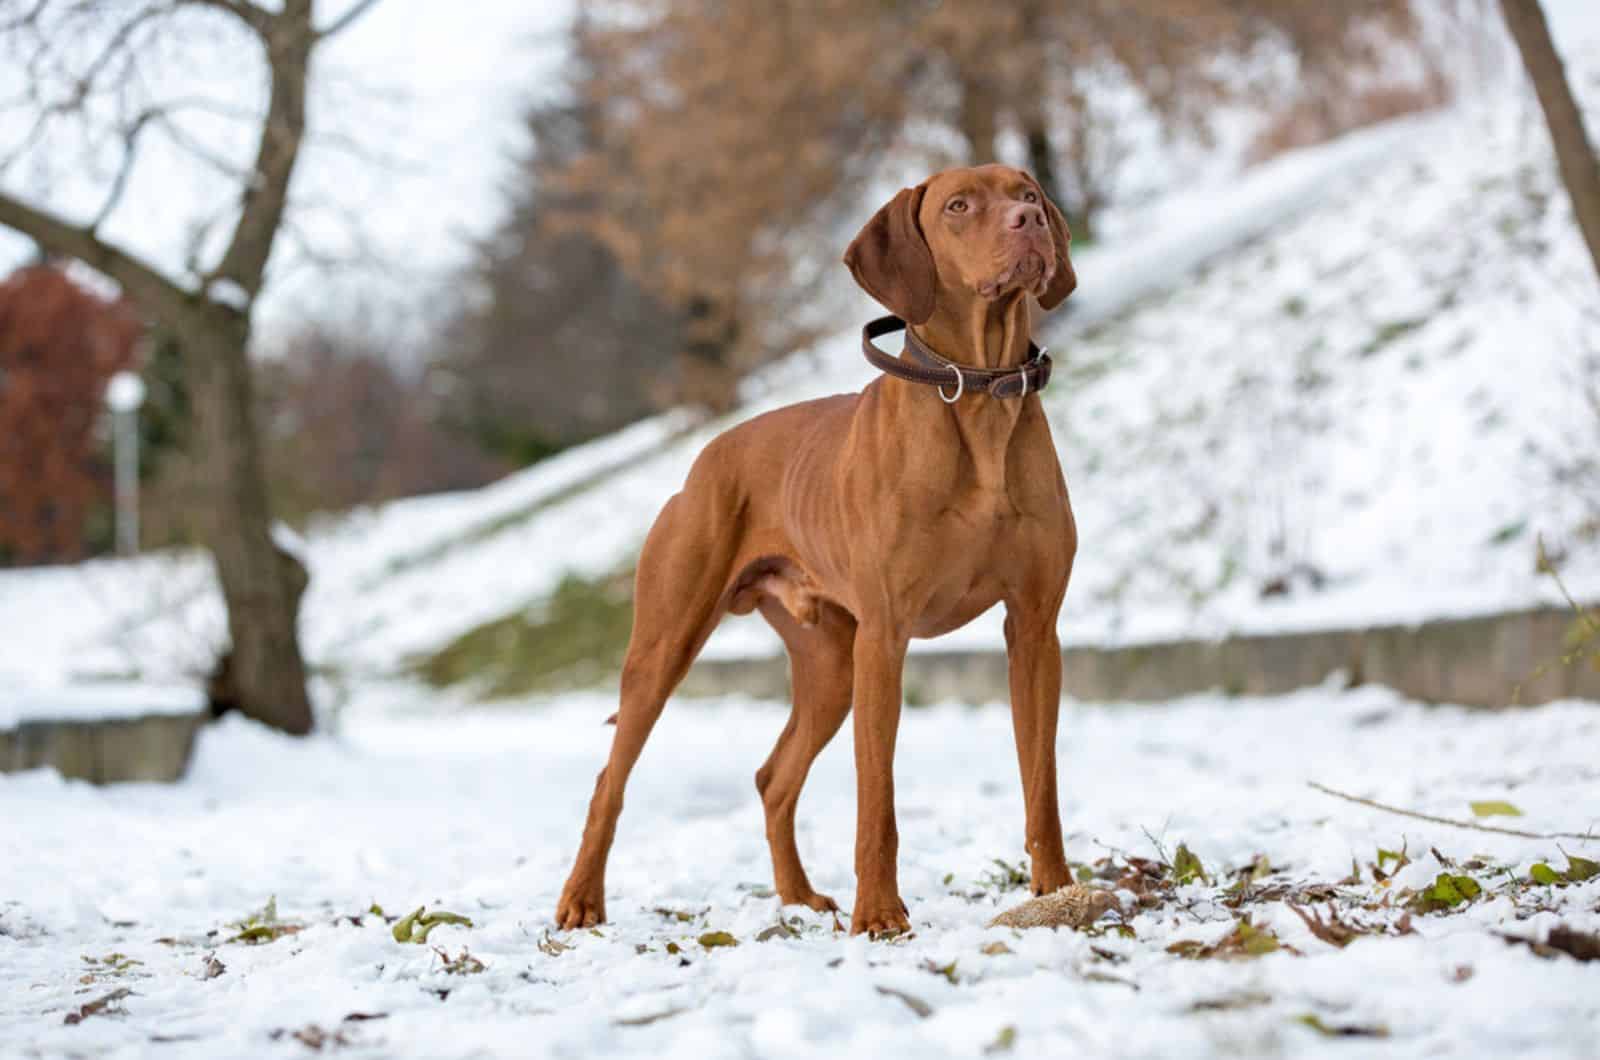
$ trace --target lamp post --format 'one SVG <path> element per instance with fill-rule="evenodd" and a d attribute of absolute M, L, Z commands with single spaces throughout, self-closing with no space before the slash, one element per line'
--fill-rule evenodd
<path fill-rule="evenodd" d="M 138 411 L 145 397 L 145 384 L 135 372 L 121 370 L 111 378 L 106 391 L 106 402 L 113 414 L 115 477 L 115 500 L 117 551 L 124 556 L 136 555 L 139 546 L 138 467 Z"/>

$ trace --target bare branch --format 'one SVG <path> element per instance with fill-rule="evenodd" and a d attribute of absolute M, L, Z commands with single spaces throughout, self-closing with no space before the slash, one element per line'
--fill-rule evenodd
<path fill-rule="evenodd" d="M 277 16 L 272 12 L 259 7 L 247 0 L 176 0 L 180 5 L 211 8 L 231 14 L 243 22 L 264 39 L 270 36 Z"/>
<path fill-rule="evenodd" d="M 305 133 L 307 84 L 311 48 L 315 42 L 311 29 L 311 0 L 286 0 L 282 13 L 273 17 L 266 51 L 271 77 L 269 100 L 253 167 L 242 193 L 240 215 L 227 249 L 215 269 L 204 278 L 206 285 L 223 277 L 235 282 L 253 298 L 260 291 L 275 238 L 286 211 L 289 187 Z M 240 3 L 244 0 L 204 0 L 219 3 Z"/>
<path fill-rule="evenodd" d="M 1447 826 L 1516 837 L 1547 840 L 1564 838 L 1585 841 L 1600 839 L 1600 833 L 1593 830 L 1584 833 L 1572 832 L 1534 832 L 1480 824 L 1475 822 L 1442 817 L 1393 806 L 1333 789 L 1313 781 L 1307 781 L 1308 786 L 1327 795 L 1389 813 Z"/>
<path fill-rule="evenodd" d="M 49 253 L 77 259 L 110 277 L 138 302 L 154 312 L 177 315 L 187 295 L 152 266 L 135 256 L 99 239 L 91 229 L 74 225 L 53 214 L 35 208 L 0 191 L 0 223 L 30 237 Z"/>
<path fill-rule="evenodd" d="M 328 25 L 317 31 L 316 37 L 320 40 L 325 40 L 340 33 L 362 17 L 378 4 L 381 0 L 359 0 Z"/>
<path fill-rule="evenodd" d="M 89 233 L 95 233 L 120 202 L 128 180 L 137 162 L 139 138 L 151 119 L 157 116 L 154 112 L 147 111 L 137 116 L 124 132 L 124 145 L 122 158 L 106 198 L 87 228 Z"/>
<path fill-rule="evenodd" d="M 35 0 L 30 9 L 23 13 L 13 18 L 0 23 L 0 33 L 8 33 L 24 27 L 36 24 L 39 17 L 50 0 Z"/>

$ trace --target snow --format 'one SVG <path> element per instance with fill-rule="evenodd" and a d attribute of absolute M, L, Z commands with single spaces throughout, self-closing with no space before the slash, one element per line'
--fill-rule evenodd
<path fill-rule="evenodd" d="M 68 722 L 142 717 L 149 715 L 174 715 L 203 713 L 207 708 L 205 697 L 196 684 L 164 684 L 149 682 L 85 682 L 81 681 L 41 688 L 33 687 L 12 688 L 0 697 L 0 732 L 17 727 L 20 723 L 34 719 Z"/>
<path fill-rule="evenodd" d="M 0 837 L 0 1038 L 15 1055 L 193 1056 L 305 1055 L 272 1032 L 340 1028 L 370 1056 L 976 1056 L 1010 1025 L 1019 1055 L 1218 1056 L 1264 1054 L 1586 1056 L 1600 1027 L 1600 964 L 1541 959 L 1496 933 L 1541 939 L 1553 924 L 1600 930 L 1600 879 L 1558 890 L 1521 884 L 1535 860 L 1565 866 L 1560 850 L 1600 858 L 1600 841 L 1520 839 L 1438 826 L 1345 803 L 1309 789 L 1307 780 L 1433 814 L 1470 819 L 1469 800 L 1508 799 L 1524 817 L 1489 819 L 1530 832 L 1593 829 L 1600 711 L 1571 703 L 1496 715 L 1407 703 L 1382 690 L 1315 690 L 1268 700 L 1201 697 L 1159 707 L 1068 704 L 1060 746 L 1068 856 L 1074 862 L 1188 846 L 1219 881 L 1190 884 L 1129 920 L 1136 937 L 983 927 L 1024 895 L 985 882 L 996 858 L 1021 858 L 1021 798 L 1007 710 L 944 705 L 905 712 L 896 761 L 901 881 L 915 936 L 877 943 L 835 932 L 831 918 L 776 904 L 752 774 L 785 720 L 781 707 L 739 699 L 671 704 L 633 777 L 608 876 L 609 924 L 597 933 L 551 931 L 551 917 L 607 743 L 609 700 L 587 696 L 445 712 L 407 687 L 372 687 L 344 713 L 341 734 L 295 742 L 233 717 L 203 733 L 189 778 L 176 785 L 97 789 L 41 772 L 0 777 L 8 824 Z M 1179 939 L 1217 940 L 1231 928 L 1225 874 L 1265 854 L 1277 871 L 1263 883 L 1333 883 L 1362 868 L 1336 901 L 1345 918 L 1395 927 L 1401 889 L 1428 884 L 1441 868 L 1433 851 L 1459 862 L 1478 857 L 1485 895 L 1455 914 L 1412 915 L 1415 935 L 1360 938 L 1341 950 L 1315 939 L 1281 900 L 1252 904 L 1254 922 L 1297 950 L 1237 961 L 1180 960 L 1165 949 Z M 853 766 L 847 734 L 820 757 L 799 808 L 800 848 L 814 883 L 849 909 L 852 898 Z M 430 944 L 484 962 L 481 975 L 450 976 L 429 946 L 400 945 L 367 909 L 375 901 L 393 915 L 426 905 L 470 915 L 475 926 L 437 928 Z M 275 897 L 280 915 L 305 930 L 264 946 L 225 942 L 235 923 Z M 1385 1026 L 1385 1040 L 1327 1040 L 1294 1021 L 1309 1013 L 1331 1026 Z M 120 986 L 126 1012 L 64 1026 L 64 1015 Z M 1407 850 L 1414 863 L 1383 887 L 1367 867 L 1380 849 Z M 755 941 L 780 915 L 797 919 L 799 938 Z M 730 931 L 740 945 L 706 952 L 694 940 L 706 930 Z M 112 973 L 86 962 L 115 952 L 140 963 Z M 925 1020 L 878 987 L 903 992 L 932 1008 Z M 553 957 L 537 948 L 547 935 L 572 948 Z M 925 969 L 955 962 L 954 983 Z M 207 953 L 227 971 L 202 978 Z M 341 1024 L 354 1011 L 386 1018 Z"/>

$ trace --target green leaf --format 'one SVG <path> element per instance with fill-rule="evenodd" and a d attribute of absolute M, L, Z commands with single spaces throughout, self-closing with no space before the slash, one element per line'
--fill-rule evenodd
<path fill-rule="evenodd" d="M 1015 1026 L 1007 1025 L 1000 1029 L 995 1040 L 984 1048 L 985 1055 L 993 1055 L 1012 1051 L 1015 1045 L 1017 1034 Z"/>
<path fill-rule="evenodd" d="M 1529 873 L 1534 882 L 1544 885 L 1555 885 L 1563 882 L 1562 876 L 1555 872 L 1548 864 L 1540 862 L 1531 866 Z"/>
<path fill-rule="evenodd" d="M 1600 875 L 1600 863 L 1580 857 L 1567 854 L 1568 866 L 1564 875 L 1569 882 L 1581 882 Z"/>
<path fill-rule="evenodd" d="M 698 938 L 699 945 L 707 949 L 737 946 L 739 942 L 733 935 L 725 931 L 712 931 L 701 934 Z"/>
<path fill-rule="evenodd" d="M 396 942 L 404 943 L 425 944 L 431 931 L 440 925 L 449 924 L 473 928 L 473 922 L 467 917 L 447 911 L 427 913 L 425 905 L 396 922 L 391 929 L 391 933 Z"/>
<path fill-rule="evenodd" d="M 392 926 L 391 931 L 392 936 L 396 942 L 405 943 L 412 941 L 412 931 L 417 920 L 425 911 L 425 907 L 418 907 L 415 911 L 399 920 Z"/>
<path fill-rule="evenodd" d="M 1494 800 L 1472 801 L 1469 806 L 1476 817 L 1502 816 L 1510 816 L 1515 817 L 1522 816 L 1522 812 L 1518 808 L 1506 801 Z"/>
<path fill-rule="evenodd" d="M 1258 956 L 1276 951 L 1279 947 L 1279 940 L 1269 932 L 1263 931 L 1246 922 L 1241 921 L 1236 930 L 1239 940 L 1239 945 L 1243 952 L 1251 956 Z"/>
<path fill-rule="evenodd" d="M 1413 910 L 1425 913 L 1452 908 L 1477 898 L 1482 892 L 1481 884 L 1468 876 L 1440 872 L 1432 885 L 1416 895 L 1409 904 Z"/>
<path fill-rule="evenodd" d="M 1387 862 L 1394 861 L 1396 870 L 1409 864 L 1410 860 L 1405 850 L 1397 852 L 1378 848 L 1378 866 L 1380 870 L 1385 869 Z"/>
<path fill-rule="evenodd" d="M 1209 885 L 1211 880 L 1199 858 L 1182 843 L 1180 843 L 1174 856 L 1173 866 L 1175 883 L 1182 885 L 1198 879 Z"/>

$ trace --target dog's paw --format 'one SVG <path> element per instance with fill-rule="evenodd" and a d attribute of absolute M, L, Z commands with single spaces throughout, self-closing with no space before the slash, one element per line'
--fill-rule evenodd
<path fill-rule="evenodd" d="M 783 905 L 805 905 L 817 913 L 838 912 L 839 908 L 835 901 L 830 897 L 813 891 L 808 891 L 791 894 L 779 894 Z"/>
<path fill-rule="evenodd" d="M 858 898 L 851 922 L 851 935 L 866 934 L 873 938 L 887 938 L 906 933 L 912 930 L 906 906 L 897 896 L 892 895 L 881 902 L 865 902 Z"/>
<path fill-rule="evenodd" d="M 605 922 L 606 917 L 603 894 L 595 894 L 589 895 L 564 892 L 558 904 L 555 919 L 558 927 L 563 930 L 570 930 L 593 927 Z"/>

